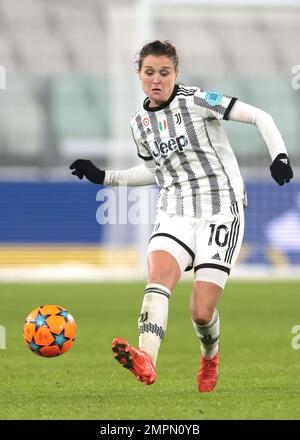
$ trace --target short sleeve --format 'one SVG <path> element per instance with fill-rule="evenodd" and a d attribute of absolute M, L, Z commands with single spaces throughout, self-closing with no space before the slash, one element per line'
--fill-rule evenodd
<path fill-rule="evenodd" d="M 146 161 L 150 160 L 154 160 L 153 159 L 148 142 L 147 143 L 145 132 L 142 123 L 141 118 L 137 117 L 137 118 L 133 119 L 130 124 L 131 125 L 132 135 L 137 148 L 137 153 L 140 158 Z"/>
<path fill-rule="evenodd" d="M 203 118 L 208 119 L 223 119 L 228 120 L 230 112 L 233 106 L 237 99 L 233 97 L 227 96 L 215 91 L 205 91 L 198 89 L 194 96 L 194 101 L 196 106 L 199 110 Z"/>

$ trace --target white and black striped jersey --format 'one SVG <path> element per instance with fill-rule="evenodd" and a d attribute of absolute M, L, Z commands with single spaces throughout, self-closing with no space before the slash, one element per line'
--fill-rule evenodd
<path fill-rule="evenodd" d="M 196 217 L 209 216 L 220 213 L 238 200 L 244 199 L 244 185 L 236 159 L 224 130 L 219 119 L 227 119 L 236 99 L 216 92 L 202 90 L 196 87 L 189 87 L 176 85 L 173 92 L 168 101 L 157 107 L 149 107 L 149 97 L 144 101 L 143 105 L 131 120 L 131 126 L 139 157 L 146 161 L 154 159 L 156 166 L 156 180 L 160 189 L 159 208 L 170 214 L 183 215 Z"/>

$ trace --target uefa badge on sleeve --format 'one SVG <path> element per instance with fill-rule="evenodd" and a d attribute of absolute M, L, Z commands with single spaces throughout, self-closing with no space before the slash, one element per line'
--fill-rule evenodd
<path fill-rule="evenodd" d="M 212 106 L 216 106 L 220 104 L 222 102 L 223 96 L 221 93 L 209 91 L 205 93 L 205 99 L 208 103 L 208 104 Z"/>

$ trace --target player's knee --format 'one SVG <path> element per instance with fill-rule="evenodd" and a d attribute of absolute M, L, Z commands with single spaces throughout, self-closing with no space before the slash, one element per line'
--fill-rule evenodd
<path fill-rule="evenodd" d="M 207 325 L 213 319 L 214 311 L 214 307 L 213 309 L 209 307 L 204 307 L 200 310 L 194 311 L 191 312 L 191 317 L 193 321 L 199 325 Z"/>

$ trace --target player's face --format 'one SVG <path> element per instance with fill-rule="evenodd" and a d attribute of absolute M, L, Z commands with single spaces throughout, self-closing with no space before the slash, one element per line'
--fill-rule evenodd
<path fill-rule="evenodd" d="M 150 98 L 150 107 L 159 106 L 168 100 L 173 91 L 178 72 L 175 68 L 172 58 L 165 56 L 159 56 L 149 55 L 144 59 L 140 72 L 139 70 L 139 75 L 144 93 Z"/>

